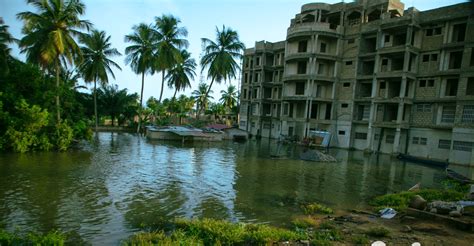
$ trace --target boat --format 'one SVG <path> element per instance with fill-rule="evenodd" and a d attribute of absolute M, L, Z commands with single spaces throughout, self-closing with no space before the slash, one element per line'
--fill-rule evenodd
<path fill-rule="evenodd" d="M 447 168 L 446 169 L 446 174 L 448 178 L 453 179 L 461 183 L 466 184 L 474 183 L 474 181 L 471 179 L 451 169 Z"/>
<path fill-rule="evenodd" d="M 405 154 L 400 154 L 396 157 L 399 159 L 403 161 L 427 165 L 435 167 L 440 167 L 445 168 L 449 165 L 448 161 L 443 161 L 430 159 L 419 157 L 417 157 Z"/>

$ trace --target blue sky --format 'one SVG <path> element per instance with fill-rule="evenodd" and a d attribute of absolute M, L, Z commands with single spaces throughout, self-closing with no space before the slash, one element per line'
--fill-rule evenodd
<path fill-rule="evenodd" d="M 286 31 L 291 19 L 300 11 L 301 5 L 313 1 L 291 0 L 158 0 L 82 0 L 86 5 L 86 13 L 83 18 L 91 21 L 96 29 L 103 30 L 111 37 L 112 44 L 123 54 L 127 45 L 123 40 L 125 35 L 131 33 L 131 27 L 142 22 L 151 23 L 155 17 L 164 14 L 172 14 L 181 19 L 181 25 L 187 28 L 189 33 L 188 38 L 190 44 L 189 50 L 198 63 L 201 52 L 201 37 L 214 39 L 216 25 L 220 28 L 225 25 L 238 31 L 241 41 L 248 47 L 253 47 L 256 41 L 265 40 L 274 42 L 285 39 Z M 27 5 L 25 0 L 0 0 L 0 15 L 10 27 L 10 31 L 17 39 L 22 37 L 21 31 L 22 23 L 16 19 L 15 15 L 20 11 L 35 10 Z M 122 67 L 122 71 L 115 70 L 116 80 L 108 82 L 118 84 L 120 88 L 126 88 L 131 92 L 140 92 L 141 78 L 133 73 L 124 63 L 124 56 L 113 59 Z M 465 0 L 404 0 L 406 8 L 413 6 L 420 10 L 425 10 L 463 2 Z M 159 97 L 161 82 L 161 73 L 145 77 L 144 101 L 151 96 Z M 194 88 L 185 90 L 184 94 L 189 95 L 197 86 L 201 79 L 205 80 L 206 74 L 200 75 L 201 68 L 198 68 L 196 80 L 192 84 Z M 219 99 L 221 90 L 225 89 L 226 85 L 213 85 L 214 98 Z M 171 97 L 174 91 L 165 87 L 164 97 Z M 18 53 L 18 48 L 13 46 L 13 55 L 22 58 Z M 336 3 L 341 1 L 328 0 L 320 2 Z M 233 80 L 232 84 L 237 85 L 237 80 Z"/>

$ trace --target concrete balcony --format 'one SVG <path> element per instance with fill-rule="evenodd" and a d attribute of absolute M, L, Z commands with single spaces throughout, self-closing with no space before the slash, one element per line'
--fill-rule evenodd
<path fill-rule="evenodd" d="M 307 60 L 314 55 L 308 52 L 297 52 L 299 53 L 295 53 L 287 54 L 285 57 L 285 62 L 292 61 L 296 61 Z"/>
<path fill-rule="evenodd" d="M 337 37 L 341 30 L 341 26 L 337 26 L 336 29 L 331 28 L 331 25 L 328 23 L 314 22 L 310 22 L 312 23 L 299 23 L 287 29 L 287 40 L 290 39 L 302 37 L 309 37 L 315 33 L 317 32 L 320 33 L 324 33 L 333 36 Z"/>
<path fill-rule="evenodd" d="M 283 81 L 297 81 L 306 80 L 310 79 L 310 75 L 308 74 L 285 74 L 283 77 Z"/>
<path fill-rule="evenodd" d="M 409 126 L 408 122 L 404 122 L 398 123 L 394 121 L 377 121 L 373 123 L 374 128 L 375 127 L 387 128 L 391 128 L 395 129 L 397 128 L 408 129 L 409 127 Z"/>
<path fill-rule="evenodd" d="M 404 103 L 409 104 L 413 104 L 413 99 L 411 98 L 403 98 L 397 97 L 389 98 L 379 97 L 375 97 L 374 99 L 374 103 L 384 103 L 395 104 Z"/>
<path fill-rule="evenodd" d="M 308 98 L 308 96 L 306 95 L 283 95 L 282 98 L 282 100 L 295 101 L 307 100 Z"/>

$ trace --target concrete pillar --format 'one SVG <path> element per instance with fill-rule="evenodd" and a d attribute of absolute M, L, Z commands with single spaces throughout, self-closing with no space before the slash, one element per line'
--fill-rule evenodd
<path fill-rule="evenodd" d="M 401 132 L 401 128 L 397 128 L 395 132 L 394 141 L 393 146 L 392 153 L 400 153 L 400 142 Z"/>

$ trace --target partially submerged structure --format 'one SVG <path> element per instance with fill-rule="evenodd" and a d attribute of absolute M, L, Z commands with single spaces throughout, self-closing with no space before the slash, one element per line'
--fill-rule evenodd
<path fill-rule="evenodd" d="M 395 154 L 400 153 L 474 166 L 474 19 L 469 2 L 426 11 L 419 11 L 413 7 L 406 9 L 404 4 L 398 0 L 355 0 L 354 2 L 333 4 L 313 3 L 303 5 L 300 12 L 291 21 L 285 40 L 273 43 L 262 41 L 255 43 L 255 47 L 245 50 L 241 94 L 240 128 L 258 136 L 274 138 L 284 135 L 303 139 L 315 130 L 325 130 L 332 133 L 331 146 Z"/>
<path fill-rule="evenodd" d="M 191 127 L 176 126 L 158 127 L 152 126 L 148 126 L 146 134 L 147 138 L 154 140 L 170 140 L 186 142 L 193 141 L 223 141 L 223 132 L 219 131 L 204 131 L 200 129 Z"/>

